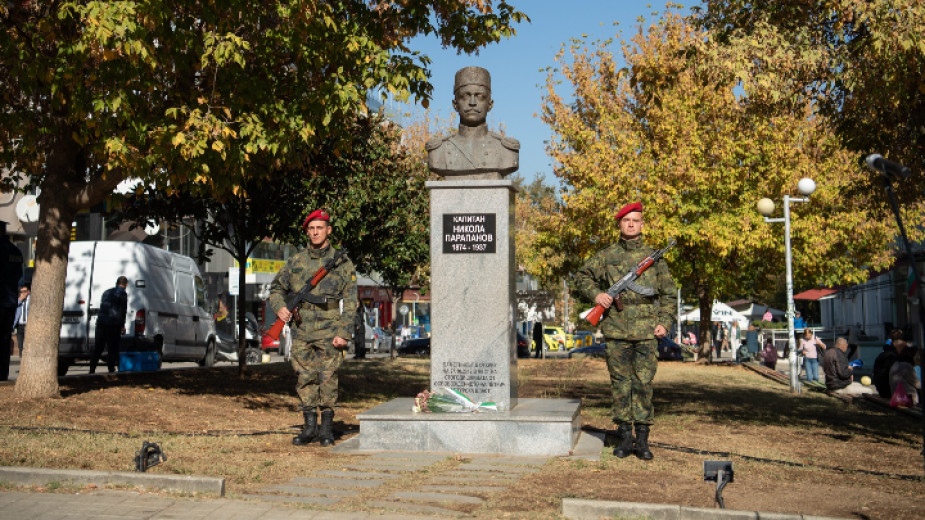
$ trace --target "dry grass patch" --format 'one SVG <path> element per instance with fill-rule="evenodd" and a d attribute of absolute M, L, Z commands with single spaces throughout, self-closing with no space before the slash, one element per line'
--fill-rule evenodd
<path fill-rule="evenodd" d="M 563 497 L 666 503 L 711 507 L 714 485 L 702 480 L 702 460 L 731 458 L 737 478 L 724 492 L 727 508 L 859 518 L 917 519 L 925 506 L 920 423 L 890 411 L 845 403 L 819 394 L 791 395 L 787 388 L 738 367 L 662 363 L 655 381 L 656 420 L 651 438 L 656 459 L 648 464 L 631 457 L 619 461 L 605 450 L 599 462 L 556 459 L 509 485 L 503 493 L 477 493 L 487 500 L 483 506 L 456 507 L 480 518 L 548 518 L 557 516 Z M 239 380 L 234 367 L 62 379 L 62 399 L 29 401 L 13 398 L 13 386 L 0 385 L 0 406 L 4 411 L 0 426 L 0 465 L 131 471 L 132 459 L 144 440 L 160 443 L 169 459 L 151 472 L 224 476 L 230 496 L 252 493 L 264 485 L 281 484 L 321 469 L 342 469 L 362 456 L 336 454 L 315 445 L 299 449 L 289 443 L 300 423 L 291 368 L 284 363 L 251 367 L 248 378 Z M 590 431 L 612 429 L 608 376 L 603 360 L 519 360 L 520 397 L 582 398 L 582 422 Z M 345 438 L 358 432 L 357 414 L 396 397 L 410 397 L 429 386 L 429 359 L 383 360 L 347 360 L 340 377 L 342 406 L 335 419 L 335 430 Z M 426 480 L 426 473 L 414 473 L 389 486 L 389 490 L 414 490 Z M 361 510 L 365 497 L 337 505 L 344 511 Z M 456 466 L 463 459 L 448 457 L 441 465 Z"/>

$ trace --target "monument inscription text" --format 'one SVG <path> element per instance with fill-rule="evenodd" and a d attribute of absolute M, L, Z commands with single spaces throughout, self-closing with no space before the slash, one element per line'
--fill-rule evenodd
<path fill-rule="evenodd" d="M 506 386 L 506 382 L 500 376 L 498 363 L 487 361 L 444 361 L 438 369 L 439 375 L 442 379 L 438 379 L 433 383 L 435 387 L 441 386 L 458 390 L 471 395 L 485 394 L 494 388 L 502 388 Z"/>
<path fill-rule="evenodd" d="M 443 214 L 443 254 L 460 253 L 496 253 L 496 215 L 492 213 L 488 214 L 476 213 L 469 213 L 465 214 Z"/>

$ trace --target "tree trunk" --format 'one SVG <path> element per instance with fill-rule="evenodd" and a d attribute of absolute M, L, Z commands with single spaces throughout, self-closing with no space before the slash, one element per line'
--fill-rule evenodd
<path fill-rule="evenodd" d="M 711 295 L 708 284 L 697 284 L 697 294 L 700 312 L 699 335 L 700 348 L 699 353 L 700 358 L 712 361 L 712 344 L 713 340 L 711 327 L 712 303 Z"/>
<path fill-rule="evenodd" d="M 392 296 L 390 299 L 392 303 L 391 308 L 391 319 L 390 328 L 391 332 L 390 351 L 390 359 L 394 359 L 397 355 L 396 348 L 396 342 L 397 338 L 396 329 L 396 316 L 398 304 L 400 302 L 404 292 L 404 288 L 392 288 Z"/>
<path fill-rule="evenodd" d="M 246 354 L 247 349 L 246 332 L 246 285 L 246 269 L 247 255 L 246 251 L 238 251 L 244 254 L 235 259 L 239 262 L 238 277 L 238 304 L 236 309 L 236 313 L 238 322 L 238 353 L 239 369 L 238 374 L 241 379 L 245 378 L 247 373 Z"/>
<path fill-rule="evenodd" d="M 60 397 L 57 377 L 58 353 L 72 223 L 79 209 L 88 208 L 103 201 L 126 176 L 121 170 L 109 170 L 102 174 L 89 174 L 84 157 L 85 152 L 73 138 L 73 128 L 61 125 L 45 164 L 46 172 L 41 182 L 39 226 L 36 241 L 36 258 L 32 286 L 29 321 L 24 342 L 26 346 L 15 388 L 15 396 L 23 398 L 49 398 Z"/>
<path fill-rule="evenodd" d="M 67 268 L 67 260 L 70 242 L 71 225 L 77 212 L 70 204 L 68 190 L 56 182 L 56 177 L 50 173 L 43 183 L 43 190 L 40 196 L 40 216 L 36 247 L 35 271 L 33 277 L 29 321 L 24 342 L 26 346 L 15 388 L 15 396 L 23 398 L 49 398 L 60 397 L 57 376 L 58 352 Z"/>

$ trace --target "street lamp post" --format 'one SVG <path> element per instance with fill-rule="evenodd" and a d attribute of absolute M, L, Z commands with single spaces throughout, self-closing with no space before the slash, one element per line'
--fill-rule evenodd
<path fill-rule="evenodd" d="M 790 206 L 790 202 L 809 202 L 809 198 L 792 198 L 788 195 L 783 195 L 783 202 L 784 218 L 767 218 L 774 212 L 775 204 L 771 199 L 763 198 L 758 201 L 757 208 L 760 213 L 765 216 L 764 221 L 768 223 L 784 222 L 785 228 L 785 251 L 787 310 L 789 355 L 788 359 L 790 368 L 790 386 L 791 392 L 797 394 L 801 393 L 801 385 L 799 379 L 799 368 L 797 360 L 797 354 L 794 325 L 795 306 L 793 296 Z M 816 187 L 814 181 L 808 178 L 802 178 L 798 184 L 798 191 L 807 197 L 814 192 Z"/>

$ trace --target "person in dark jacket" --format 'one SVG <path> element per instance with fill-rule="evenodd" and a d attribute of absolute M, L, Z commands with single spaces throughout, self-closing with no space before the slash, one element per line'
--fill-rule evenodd
<path fill-rule="evenodd" d="M 890 371 L 892 367 L 898 360 L 899 356 L 906 344 L 902 339 L 893 338 L 891 334 L 890 343 L 884 346 L 882 351 L 877 357 L 874 362 L 872 380 L 879 396 L 885 398 L 890 398 L 892 394 L 890 382 Z"/>
<path fill-rule="evenodd" d="M 365 335 L 366 325 L 365 310 L 362 302 L 358 302 L 357 309 L 354 318 L 354 335 L 355 359 L 365 359 L 366 353 L 366 344 Z"/>
<path fill-rule="evenodd" d="M 535 350 L 535 357 L 538 358 L 543 357 L 544 349 L 544 337 L 543 324 L 540 322 L 535 322 L 533 329 L 533 339 Z"/>
<path fill-rule="evenodd" d="M 115 287 L 105 291 L 102 296 L 96 323 L 95 334 L 95 347 L 91 357 L 89 374 L 94 374 L 103 350 L 107 350 L 107 359 L 108 371 L 111 373 L 115 372 L 119 362 L 121 335 L 125 333 L 125 324 L 127 309 L 127 294 L 126 289 L 128 282 L 126 276 L 119 276 Z"/>
<path fill-rule="evenodd" d="M 0 325 L 3 331 L 0 335 L 0 381 L 8 380 L 11 352 L 12 330 L 18 302 L 18 292 L 20 279 L 22 275 L 23 256 L 20 250 L 10 240 L 6 232 L 7 222 L 0 220 Z"/>
<path fill-rule="evenodd" d="M 746 333 L 746 346 L 750 357 L 757 359 L 760 349 L 759 333 L 754 324 L 750 324 Z"/>
<path fill-rule="evenodd" d="M 826 349 L 823 359 L 823 369 L 825 376 L 826 389 L 829 393 L 843 395 L 858 395 L 873 392 L 869 388 L 859 383 L 853 382 L 853 370 L 849 363 L 846 353 L 848 349 L 848 342 L 846 338 L 838 337 L 835 343 L 835 348 Z"/>

